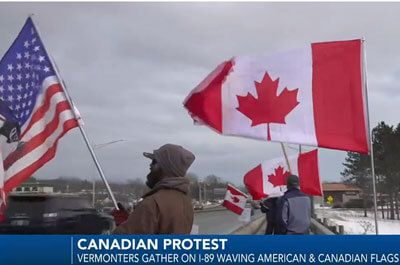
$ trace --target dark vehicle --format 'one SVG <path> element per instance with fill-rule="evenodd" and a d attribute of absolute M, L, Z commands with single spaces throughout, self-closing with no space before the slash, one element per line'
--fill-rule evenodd
<path fill-rule="evenodd" d="M 109 215 L 97 212 L 91 205 L 88 199 L 74 195 L 64 194 L 14 194 L 9 196 L 6 210 L 5 222 L 0 223 L 0 233 L 3 234 L 106 234 L 113 230 L 115 225 L 113 217 Z"/>

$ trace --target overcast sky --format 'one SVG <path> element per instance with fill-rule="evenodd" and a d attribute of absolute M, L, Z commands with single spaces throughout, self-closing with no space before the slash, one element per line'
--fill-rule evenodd
<path fill-rule="evenodd" d="M 145 178 L 149 168 L 149 160 L 142 156 L 142 151 L 151 151 L 168 142 L 179 144 L 192 151 L 197 157 L 190 170 L 201 178 L 213 174 L 237 184 L 242 184 L 244 174 L 262 161 L 282 156 L 280 144 L 219 135 L 207 127 L 194 126 L 182 103 L 187 94 L 221 62 L 236 55 L 272 53 L 277 50 L 296 48 L 312 42 L 365 38 L 367 52 L 368 86 L 371 126 L 382 120 L 392 125 L 399 123 L 400 111 L 400 3 L 0 3 L 0 54 L 3 55 L 16 37 L 29 13 L 35 13 L 34 20 L 40 30 L 44 44 L 57 63 L 71 95 L 83 117 L 86 131 L 92 143 L 99 144 L 121 139 L 126 140 L 97 150 L 98 157 L 109 181 L 124 181 L 131 178 Z M 74 129 L 60 140 L 56 157 L 34 175 L 44 178 L 54 178 L 60 176 L 72 176 L 89 179 L 94 175 L 94 165 L 78 129 Z M 342 151 L 320 149 L 320 172 L 322 181 L 339 181 L 346 153 Z M 296 150 L 288 149 L 288 154 L 295 154 Z"/>

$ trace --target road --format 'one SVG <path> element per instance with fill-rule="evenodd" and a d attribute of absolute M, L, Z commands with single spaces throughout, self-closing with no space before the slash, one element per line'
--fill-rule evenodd
<path fill-rule="evenodd" d="M 198 234 L 229 234 L 236 229 L 245 224 L 238 220 L 239 215 L 227 210 L 217 210 L 215 211 L 206 211 L 202 212 L 200 211 L 195 213 L 194 222 L 195 225 L 198 225 L 199 229 Z M 252 219 L 262 214 L 259 210 L 255 210 Z"/>

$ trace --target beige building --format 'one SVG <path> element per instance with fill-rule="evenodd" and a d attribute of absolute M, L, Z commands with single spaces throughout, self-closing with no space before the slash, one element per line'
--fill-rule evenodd
<path fill-rule="evenodd" d="M 26 182 L 28 183 L 24 183 L 13 189 L 11 192 L 16 193 L 53 193 L 53 187 L 36 182 Z"/>
<path fill-rule="evenodd" d="M 330 196 L 332 199 L 330 204 L 334 207 L 342 207 L 349 201 L 353 199 L 360 199 L 360 197 L 361 189 L 357 187 L 351 186 L 346 185 L 342 183 L 323 183 L 322 188 L 324 196 L 324 200 L 325 204 L 329 199 Z"/>

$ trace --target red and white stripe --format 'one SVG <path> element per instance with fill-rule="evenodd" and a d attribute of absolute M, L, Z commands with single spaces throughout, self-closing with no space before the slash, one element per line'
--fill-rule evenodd
<path fill-rule="evenodd" d="M 240 190 L 229 184 L 228 184 L 226 193 L 224 201 L 223 200 L 222 206 L 223 206 L 235 213 L 241 215 L 245 207 L 247 199 L 248 196 Z"/>
<path fill-rule="evenodd" d="M 8 192 L 26 180 L 36 171 L 55 156 L 58 142 L 61 137 L 71 129 L 78 126 L 77 122 L 61 86 L 59 81 L 56 76 L 50 76 L 43 81 L 42 88 L 42 92 L 38 97 L 34 108 L 30 117 L 26 122 L 21 129 L 21 142 L 25 143 L 22 149 L 17 151 L 17 143 L 7 144 L 2 144 L 2 150 L 4 161 L 4 191 Z"/>
<path fill-rule="evenodd" d="M 269 123 L 271 141 L 300 144 L 365 153 L 369 153 L 369 145 L 367 129 L 367 119 L 364 90 L 362 51 L 362 40 L 357 40 L 315 43 L 300 49 L 262 56 L 239 56 L 221 64 L 188 95 L 183 103 L 195 121 L 205 124 L 220 133 L 266 140 L 268 136 L 268 127 L 266 123 L 252 126 L 252 121 L 238 110 L 239 104 L 238 97 L 245 97 L 249 93 L 258 98 L 255 82 L 261 82 L 267 73 L 273 81 L 280 79 L 277 91 L 277 96 L 286 88 L 290 91 L 298 90 L 297 97 L 298 105 L 285 116 L 285 123 Z"/>

